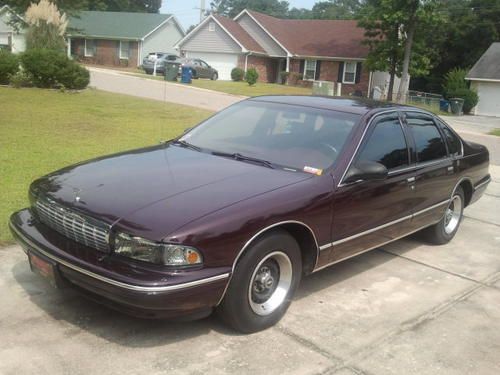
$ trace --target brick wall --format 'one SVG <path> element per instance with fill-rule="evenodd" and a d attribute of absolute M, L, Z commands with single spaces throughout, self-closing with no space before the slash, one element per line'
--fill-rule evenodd
<path fill-rule="evenodd" d="M 90 57 L 85 57 L 84 50 L 85 42 L 84 44 L 84 39 L 71 39 L 71 54 L 77 56 L 79 60 L 86 63 L 113 66 L 136 67 L 138 64 L 138 42 L 129 42 L 129 59 L 119 59 L 119 41 L 115 40 L 96 40 L 96 52 L 94 56 Z"/>
<path fill-rule="evenodd" d="M 363 96 L 368 96 L 369 74 L 368 69 L 363 65 L 360 80 L 360 82 L 356 84 L 352 84 L 342 83 L 342 95 L 347 96 L 357 91 L 361 92 Z M 339 61 L 332 61 L 322 60 L 320 68 L 320 75 L 319 80 L 336 82 L 338 81 L 339 65 L 340 65 Z M 292 59 L 290 62 L 290 72 L 300 73 L 300 59 Z M 303 86 L 312 86 L 312 81 L 301 81 L 299 80 L 297 84 Z"/>
<path fill-rule="evenodd" d="M 257 56 L 249 55 L 247 63 L 247 68 L 255 68 L 259 75 L 258 82 L 267 82 L 274 83 L 277 81 L 278 73 L 279 61 L 280 60 L 261 56 Z M 238 65 L 241 69 L 245 69 L 245 55 L 241 55 L 238 60 Z"/>

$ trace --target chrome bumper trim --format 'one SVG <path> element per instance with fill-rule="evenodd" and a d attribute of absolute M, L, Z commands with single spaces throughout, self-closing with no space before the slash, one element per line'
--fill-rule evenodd
<path fill-rule="evenodd" d="M 474 189 L 475 191 L 479 189 L 483 186 L 489 184 L 491 182 L 491 178 L 488 178 L 487 180 L 481 183 L 474 187 Z"/>
<path fill-rule="evenodd" d="M 58 263 L 73 270 L 100 281 L 125 289 L 138 292 L 164 292 L 181 290 L 228 278 L 230 274 L 226 273 L 202 279 L 175 285 L 163 286 L 158 286 L 148 287 L 129 284 L 114 280 L 97 274 L 70 263 L 58 257 L 53 255 L 42 249 L 36 244 L 25 236 L 9 221 L 9 226 L 21 240 L 38 252 Z M 21 246 L 25 252 L 24 246 Z"/>

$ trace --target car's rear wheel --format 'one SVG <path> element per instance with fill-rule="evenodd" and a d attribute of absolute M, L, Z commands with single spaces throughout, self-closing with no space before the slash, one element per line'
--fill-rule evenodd
<path fill-rule="evenodd" d="M 211 77 L 211 81 L 212 80 L 214 81 L 218 79 L 218 75 L 217 73 L 213 73 Z"/>
<path fill-rule="evenodd" d="M 464 204 L 465 202 L 463 189 L 459 186 L 455 191 L 447 207 L 443 218 L 436 224 L 424 230 L 424 232 L 430 242 L 437 244 L 444 244 L 450 241 L 455 235 L 461 223 L 463 215 Z"/>
<path fill-rule="evenodd" d="M 301 256 L 298 244 L 287 232 L 279 230 L 264 235 L 247 250 L 236 266 L 224 299 L 219 307 L 218 312 L 226 323 L 236 330 L 245 333 L 251 333 L 265 329 L 277 323 L 285 313 L 298 286 L 300 281 L 302 270 Z"/>

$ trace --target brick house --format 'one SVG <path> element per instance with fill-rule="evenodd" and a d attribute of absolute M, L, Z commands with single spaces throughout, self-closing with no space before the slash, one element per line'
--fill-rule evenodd
<path fill-rule="evenodd" d="M 193 30 L 177 43 L 177 47 L 185 56 L 203 59 L 218 70 L 220 79 L 230 79 L 230 72 L 236 65 L 246 71 L 249 67 L 255 67 L 259 73 L 259 80 L 266 82 L 280 82 L 280 72 L 288 72 L 288 82 L 309 86 L 316 80 L 341 83 L 341 95 L 358 94 L 365 96 L 369 94 L 372 81 L 372 73 L 362 65 L 368 55 L 368 47 L 363 44 L 364 29 L 360 28 L 355 20 L 308 20 L 280 19 L 254 11 L 244 10 L 233 19 L 215 15 L 209 16 Z"/>
<path fill-rule="evenodd" d="M 84 11 L 70 19 L 66 36 L 68 43 L 68 54 L 86 63 L 116 66 L 126 66 L 135 67 L 140 65 L 143 58 L 151 52 L 157 52 L 176 53 L 174 46 L 185 34 L 182 27 L 174 16 L 165 14 L 119 12 Z"/>

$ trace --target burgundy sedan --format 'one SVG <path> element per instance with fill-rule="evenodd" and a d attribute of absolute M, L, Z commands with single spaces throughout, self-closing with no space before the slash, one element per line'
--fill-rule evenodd
<path fill-rule="evenodd" d="M 482 195 L 491 179 L 488 173 L 489 155 L 486 148 L 463 140 L 437 116 L 417 108 L 353 99 L 337 99 L 307 96 L 268 96 L 245 100 L 218 113 L 178 138 L 159 145 L 103 157 L 65 168 L 34 181 L 29 190 L 31 207 L 12 214 L 10 225 L 13 234 L 26 251 L 32 269 L 49 279 L 56 286 L 70 285 L 96 301 L 136 316 L 197 318 L 209 315 L 215 308 L 230 326 L 242 332 L 254 332 L 275 324 L 285 313 L 303 276 L 421 230 L 432 243 L 442 244 L 451 240 L 458 230 L 464 209 Z"/>

